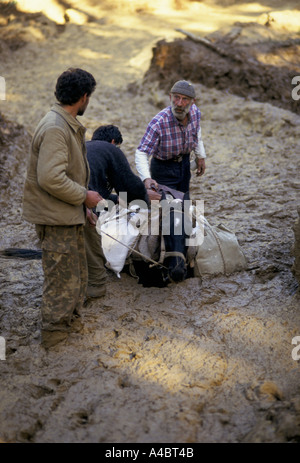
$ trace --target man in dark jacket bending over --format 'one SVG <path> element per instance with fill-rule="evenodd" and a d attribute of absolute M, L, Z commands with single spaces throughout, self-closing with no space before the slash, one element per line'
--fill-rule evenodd
<path fill-rule="evenodd" d="M 92 140 L 86 143 L 87 153 L 87 157 L 90 169 L 90 176 L 89 189 L 96 191 L 105 199 L 109 199 L 116 203 L 118 202 L 120 192 L 126 192 L 128 204 L 129 202 L 139 199 L 149 204 L 147 192 L 143 183 L 139 177 L 133 173 L 126 157 L 119 147 L 123 141 L 122 136 L 118 128 L 113 125 L 100 126 L 93 134 Z M 85 243 L 88 268 L 88 284 L 87 297 L 100 297 L 106 294 L 106 278 L 105 259 L 101 245 L 101 236 L 96 232 L 95 223 L 91 217 L 85 227 Z M 116 194 L 112 194 L 112 190 L 115 190 Z"/>

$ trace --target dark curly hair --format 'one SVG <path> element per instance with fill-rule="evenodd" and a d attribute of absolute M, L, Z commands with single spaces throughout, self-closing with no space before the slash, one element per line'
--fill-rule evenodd
<path fill-rule="evenodd" d="M 105 125 L 98 127 L 94 132 L 92 138 L 92 140 L 99 140 L 106 141 L 110 143 L 114 140 L 116 145 L 118 145 L 122 144 L 123 140 L 121 133 L 117 127 L 113 125 Z"/>
<path fill-rule="evenodd" d="M 88 72 L 84 70 L 77 68 L 70 68 L 64 72 L 58 77 L 54 94 L 59 102 L 64 105 L 72 105 L 78 102 L 80 98 L 86 94 L 90 96 L 95 89 L 96 85 L 96 82 L 93 76 Z"/>

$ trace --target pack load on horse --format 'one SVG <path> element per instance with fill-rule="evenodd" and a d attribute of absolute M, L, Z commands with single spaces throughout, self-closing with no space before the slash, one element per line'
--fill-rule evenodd
<path fill-rule="evenodd" d="M 135 204 L 127 209 L 114 204 L 109 210 L 101 211 L 97 224 L 97 231 L 101 235 L 103 251 L 107 261 L 107 267 L 112 270 L 119 276 L 124 266 L 128 266 L 131 275 L 136 276 L 144 286 L 164 286 L 171 282 L 183 281 L 188 275 L 192 264 L 192 248 L 189 244 L 189 240 L 193 233 L 192 221 L 189 214 L 185 212 L 184 205 L 190 203 L 188 199 L 181 199 L 167 198 L 163 192 L 161 201 L 152 201 L 151 208 L 141 208 Z"/>
<path fill-rule="evenodd" d="M 246 260 L 234 234 L 222 225 L 216 227 L 210 225 L 203 215 L 203 202 L 191 201 L 188 195 L 169 189 L 164 188 L 159 191 L 162 195 L 161 201 L 151 201 L 151 209 L 136 204 L 126 208 L 115 205 L 101 210 L 97 224 L 97 231 L 101 235 L 103 251 L 107 261 L 106 266 L 120 277 L 120 272 L 126 269 L 144 286 L 155 286 L 162 287 L 172 282 L 179 282 L 193 276 L 200 277 L 206 274 L 231 273 L 246 268 Z"/>

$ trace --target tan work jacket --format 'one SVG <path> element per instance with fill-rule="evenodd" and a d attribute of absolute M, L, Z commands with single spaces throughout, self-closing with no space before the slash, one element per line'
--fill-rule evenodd
<path fill-rule="evenodd" d="M 23 216 L 25 220 L 34 224 L 53 225 L 76 225 L 85 223 L 85 209 L 83 205 L 86 196 L 89 178 L 89 168 L 86 156 L 85 139 L 85 128 L 57 102 L 39 123 L 34 134 L 31 146 L 27 175 L 24 191 L 23 206 Z"/>

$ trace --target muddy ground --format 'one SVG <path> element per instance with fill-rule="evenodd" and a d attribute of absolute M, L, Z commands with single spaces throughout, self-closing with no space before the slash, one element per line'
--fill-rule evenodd
<path fill-rule="evenodd" d="M 299 105 L 288 108 L 235 93 L 229 88 L 219 88 L 194 80 L 202 116 L 202 131 L 207 154 L 207 169 L 204 178 L 192 178 L 191 197 L 205 200 L 205 215 L 211 224 L 222 223 L 235 232 L 248 261 L 248 270 L 227 276 L 223 275 L 194 278 L 163 288 L 144 288 L 125 273 L 119 278 L 110 273 L 106 297 L 88 303 L 83 310 L 84 332 L 71 334 L 69 340 L 46 352 L 40 345 L 40 306 L 43 277 L 40 260 L 0 259 L 0 334 L 6 340 L 6 359 L 0 361 L 0 441 L 5 442 L 197 443 L 210 442 L 300 442 L 300 369 L 292 340 L 300 334 L 300 303 L 298 282 L 293 271 L 295 238 L 293 228 L 298 216 L 299 198 Z M 300 38 L 293 20 L 299 13 L 296 2 L 282 7 L 281 3 L 269 1 L 255 7 L 237 2 L 163 2 L 148 7 L 146 2 L 95 2 L 86 0 L 82 2 L 57 3 L 49 1 L 43 15 L 30 10 L 30 1 L 19 2 L 28 13 L 19 14 L 12 5 L 0 14 L 0 74 L 6 79 L 6 100 L 0 102 L 0 176 L 1 194 L 0 249 L 11 247 L 37 248 L 34 228 L 22 219 L 22 195 L 29 143 L 36 124 L 53 102 L 53 91 L 57 76 L 72 64 L 91 71 L 99 83 L 82 121 L 88 129 L 87 139 L 101 123 L 113 123 L 119 126 L 124 138 L 123 148 L 134 170 L 134 152 L 149 120 L 169 101 L 160 73 L 149 73 L 153 48 L 161 39 L 187 41 L 175 27 L 203 36 L 228 34 L 236 21 L 257 23 L 243 28 L 243 40 L 256 54 L 259 47 L 258 24 L 280 41 Z M 289 52 L 289 64 L 296 59 L 295 76 L 299 67 L 296 53 Z M 266 25 L 266 18 L 273 18 L 271 29 Z"/>

